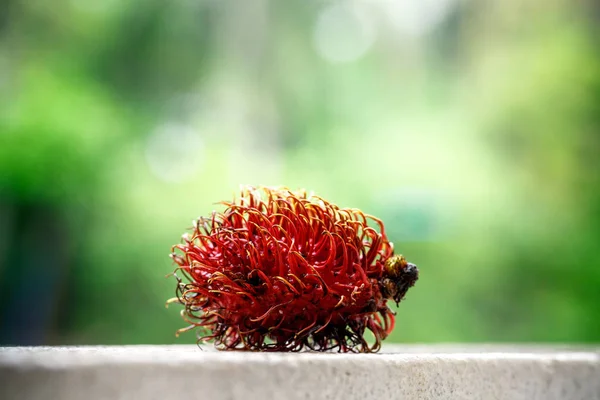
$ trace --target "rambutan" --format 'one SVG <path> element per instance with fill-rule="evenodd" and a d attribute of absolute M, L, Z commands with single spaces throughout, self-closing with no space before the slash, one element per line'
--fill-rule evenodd
<path fill-rule="evenodd" d="M 181 244 L 173 246 L 171 257 L 177 265 L 174 275 L 177 279 L 176 297 L 167 301 L 183 304 L 182 317 L 190 325 L 177 333 L 197 328 L 199 342 L 214 340 L 217 349 L 228 350 L 299 351 L 305 348 L 321 351 L 336 349 L 343 352 L 376 352 L 394 327 L 394 312 L 386 305 L 389 299 L 399 303 L 418 277 L 418 269 L 401 255 L 394 255 L 393 245 L 387 238 L 382 221 L 357 209 L 341 208 L 315 195 L 309 195 L 304 191 L 293 192 L 284 188 L 258 188 L 242 188 L 241 197 L 235 202 L 222 202 L 227 208 L 221 213 L 213 212 L 210 217 L 196 220 L 191 234 L 185 234 Z M 372 332 L 374 343 L 369 343 L 365 337 L 367 330 Z"/>

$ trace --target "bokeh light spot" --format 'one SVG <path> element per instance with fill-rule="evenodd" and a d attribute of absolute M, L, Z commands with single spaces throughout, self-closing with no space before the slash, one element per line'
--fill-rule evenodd
<path fill-rule="evenodd" d="M 187 126 L 177 125 L 166 125 L 160 127 L 149 136 L 146 146 L 145 153 L 146 160 L 151 171 L 156 177 L 166 182 L 175 183 L 183 182 L 188 180 L 197 174 L 203 161 L 204 148 L 202 139 L 195 130 Z"/>
<path fill-rule="evenodd" d="M 322 10 L 317 19 L 314 32 L 314 42 L 316 49 L 321 56 L 328 61 L 334 63 L 341 63 L 354 61 L 362 57 L 367 52 L 374 42 L 376 35 L 375 26 L 369 18 L 368 14 L 360 12 L 362 8 L 352 7 L 342 4 L 334 4 Z"/>

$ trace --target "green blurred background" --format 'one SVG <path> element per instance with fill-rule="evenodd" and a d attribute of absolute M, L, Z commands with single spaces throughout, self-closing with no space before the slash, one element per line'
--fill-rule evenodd
<path fill-rule="evenodd" d="M 240 184 L 302 186 L 342 206 L 357 207 L 384 219 L 396 248 L 421 268 L 421 279 L 400 307 L 393 342 L 447 342 L 599 342 L 600 335 L 600 7 L 593 1 L 541 0 L 507 1 L 419 0 L 311 1 L 139 0 L 4 0 L 0 5 L 0 344 L 79 344 L 194 343 L 193 332 L 175 339 L 174 330 L 184 326 L 176 305 L 166 310 L 163 302 L 174 294 L 175 280 L 164 278 L 173 268 L 167 254 L 196 217 L 210 213 L 218 200 L 231 199 Z"/>

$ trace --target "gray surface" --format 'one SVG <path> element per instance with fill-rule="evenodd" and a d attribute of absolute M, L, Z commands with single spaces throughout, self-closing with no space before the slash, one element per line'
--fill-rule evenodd
<path fill-rule="evenodd" d="M 0 348 L 0 399 L 184 399 L 347 399 L 549 399 L 600 399 L 600 353 L 598 348 L 546 347 L 485 346 L 416 346 L 388 347 L 380 354 L 252 353 L 203 351 L 194 346 L 167 346 Z"/>

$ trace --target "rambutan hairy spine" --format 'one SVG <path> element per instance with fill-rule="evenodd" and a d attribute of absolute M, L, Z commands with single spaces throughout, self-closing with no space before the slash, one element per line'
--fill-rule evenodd
<path fill-rule="evenodd" d="M 395 316 L 387 304 L 388 299 L 399 303 L 418 278 L 418 269 L 399 255 L 395 255 L 393 245 L 387 238 L 383 222 L 357 209 L 341 208 L 317 196 L 284 188 L 244 187 L 238 200 L 222 203 L 226 210 L 194 220 L 192 232 L 183 235 L 181 243 L 172 247 L 171 258 L 177 266 L 173 274 L 177 281 L 176 296 L 166 303 L 178 302 L 184 306 L 181 315 L 188 325 L 177 333 L 197 329 L 199 342 L 214 341 L 216 348 L 223 350 L 294 351 L 305 349 L 320 351 L 336 349 L 342 352 L 376 352 L 394 327 Z M 375 342 L 370 344 L 364 336 L 369 330 Z"/>

